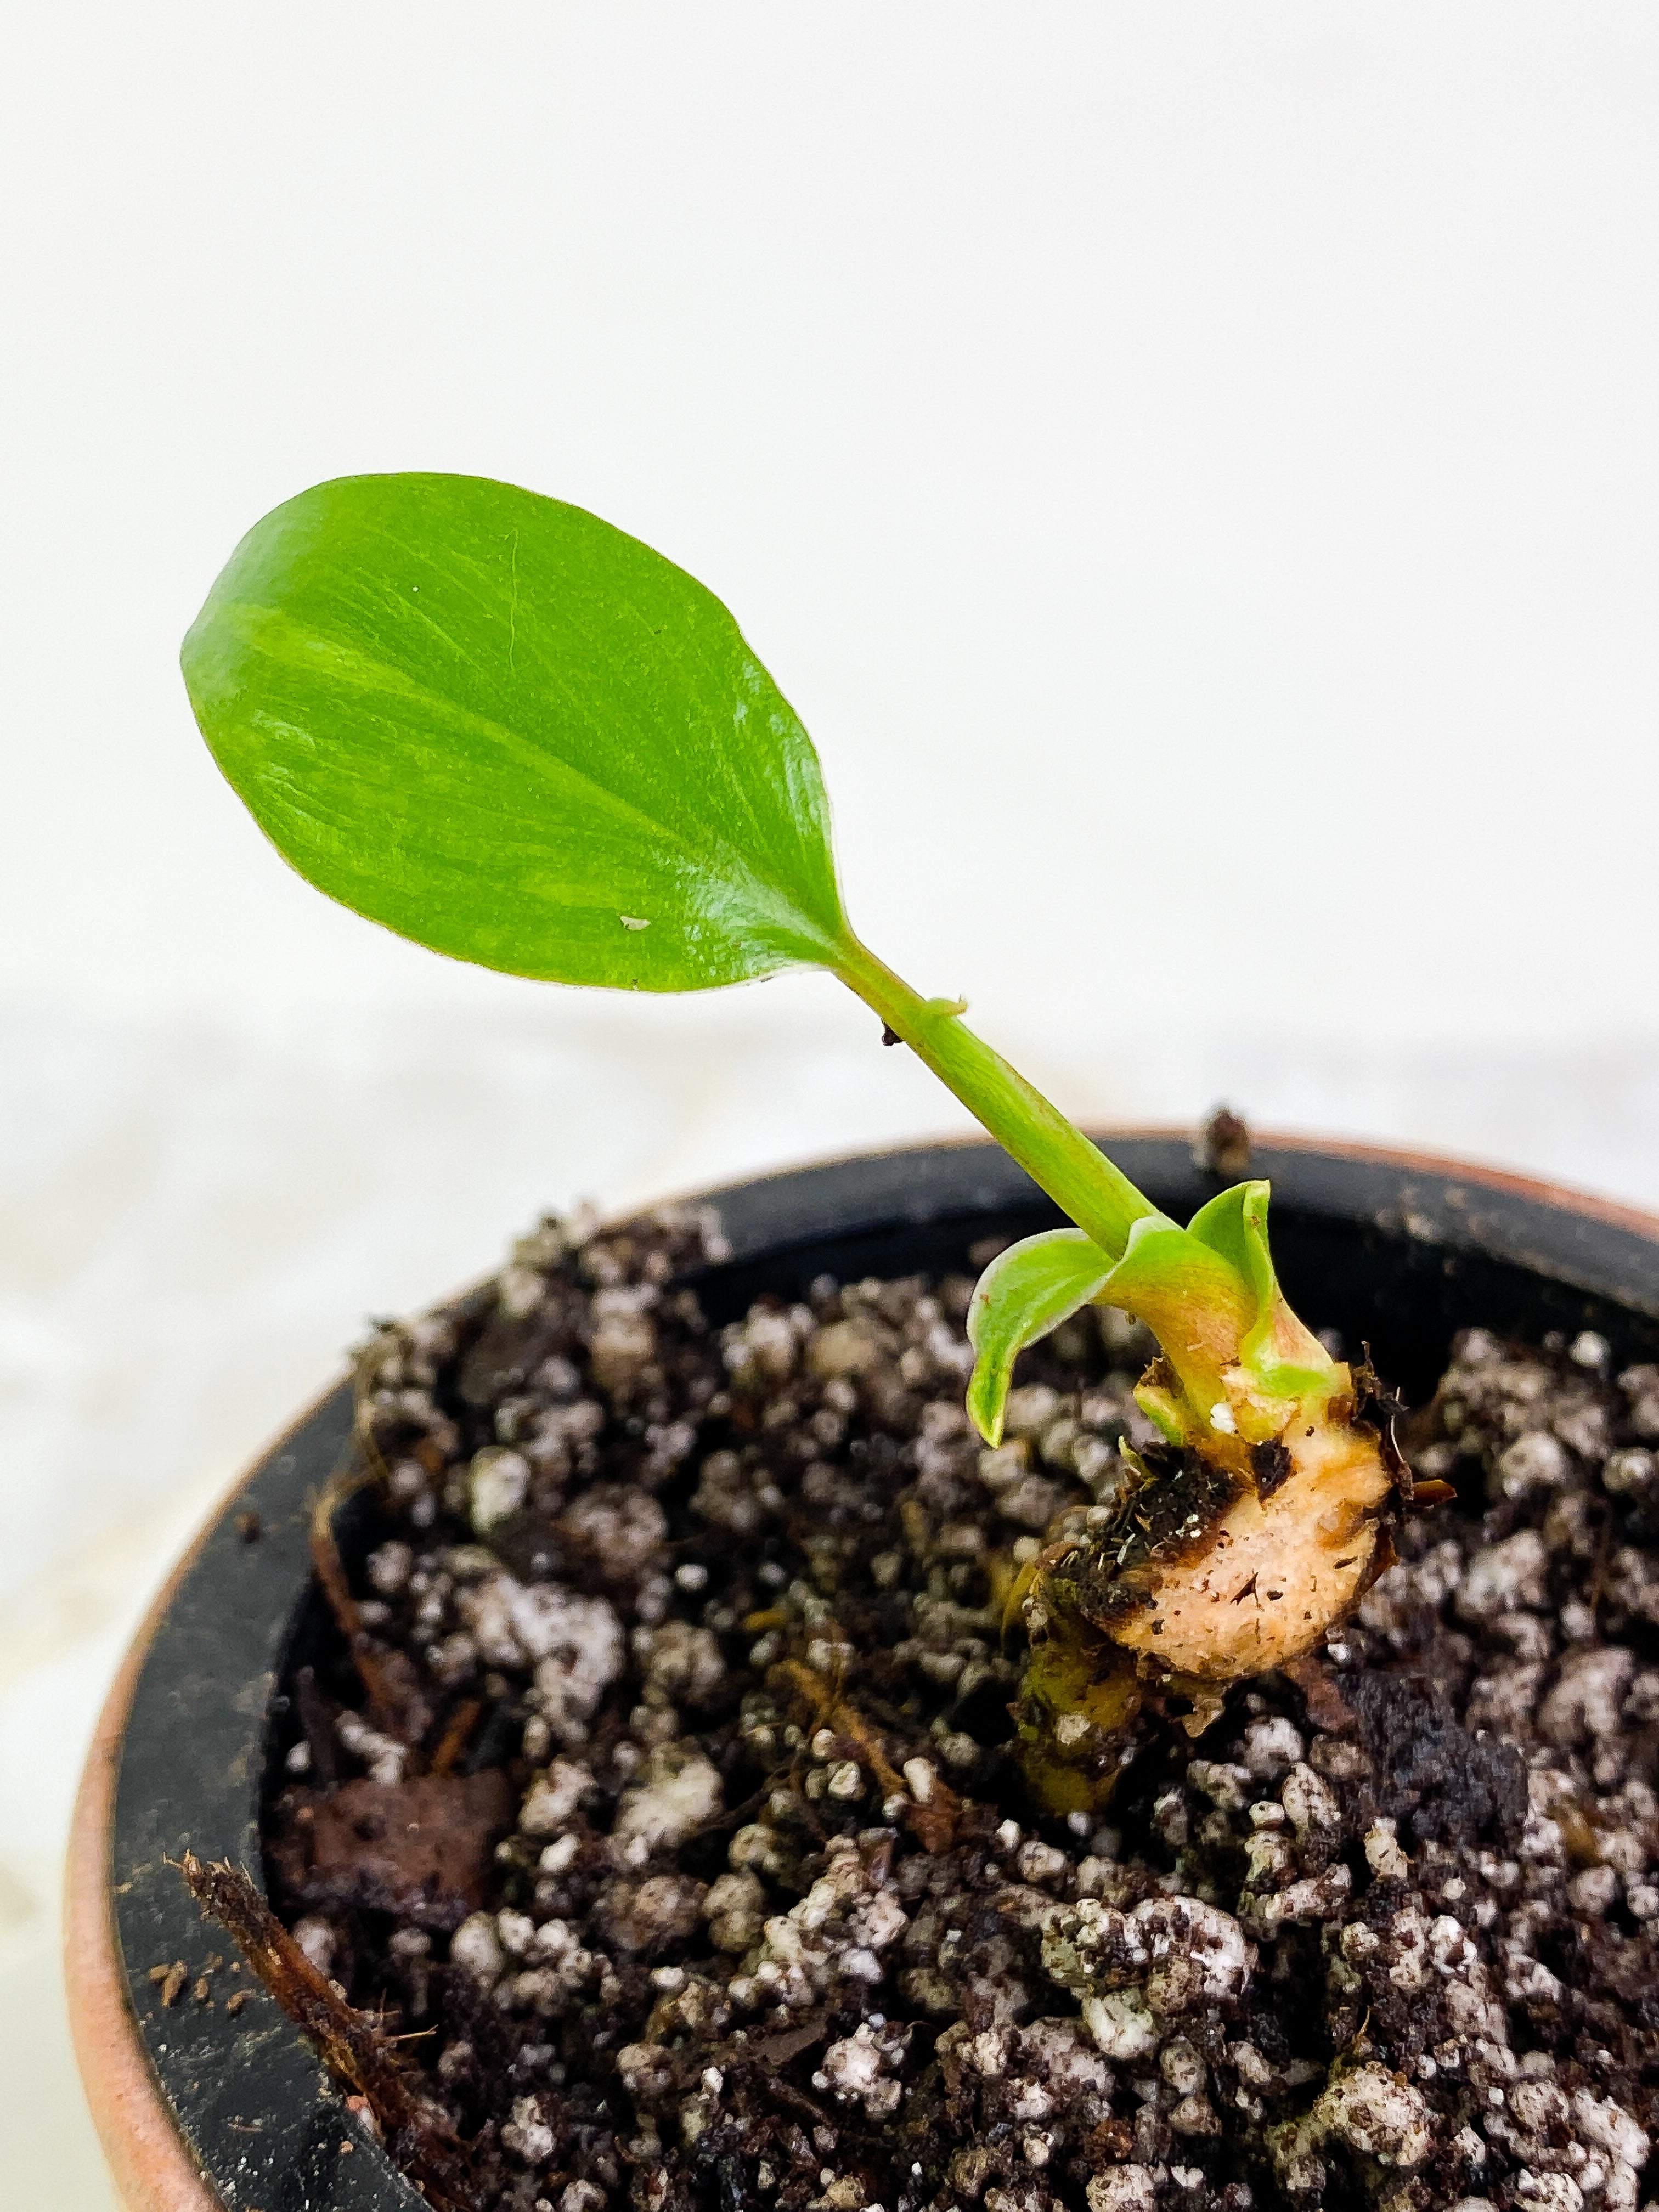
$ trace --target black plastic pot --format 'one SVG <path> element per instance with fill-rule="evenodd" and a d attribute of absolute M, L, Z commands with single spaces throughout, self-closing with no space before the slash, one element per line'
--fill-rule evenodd
<path fill-rule="evenodd" d="M 225 1941 L 204 1926 L 173 1865 L 185 1850 L 261 1869 L 258 1814 L 278 1698 L 310 1616 L 307 1505 L 334 1470 L 349 1438 L 349 1390 L 342 1382 L 266 1454 L 225 1504 L 165 1597 L 118 1685 L 88 1774 L 71 1869 L 69 1960 L 77 2045 L 113 2172 L 134 2212 L 205 2212 L 216 2205 L 266 2212 L 416 2212 L 423 2201 L 350 2120 L 310 2050 L 258 1991 L 233 2016 L 223 2000 L 235 1984 L 223 1969 L 213 1977 L 210 2003 L 185 1992 L 167 2005 L 151 1968 L 183 1959 L 194 1976 Z M 1358 1148 L 1269 1141 L 1256 1146 L 1252 1170 L 1273 1178 L 1274 1251 L 1293 1304 L 1316 1326 L 1334 1326 L 1412 1401 L 1431 1390 L 1456 1329 L 1478 1322 L 1536 1342 L 1547 1331 L 1599 1330 L 1621 1362 L 1659 1358 L 1659 1220 L 1483 1169 Z M 698 1279 L 706 1310 L 716 1323 L 739 1316 L 763 1290 L 796 1295 L 823 1272 L 854 1278 L 964 1267 L 968 1246 L 993 1233 L 1027 1233 L 1059 1218 L 1021 1171 L 994 1146 L 935 1146 L 812 1167 L 714 1193 L 734 1256 Z M 1195 1170 L 1184 1137 L 1113 1135 L 1111 1154 L 1163 1208 L 1182 1219 L 1220 1186 Z"/>

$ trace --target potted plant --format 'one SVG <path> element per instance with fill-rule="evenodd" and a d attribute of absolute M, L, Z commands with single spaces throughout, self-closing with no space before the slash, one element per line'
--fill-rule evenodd
<path fill-rule="evenodd" d="M 939 1149 L 756 1186 L 609 1229 L 546 1224 L 484 1291 L 364 1349 L 353 1391 L 334 1394 L 264 1463 L 173 1595 L 122 1708 L 118 1783 L 95 1764 L 87 1836 L 113 1835 L 114 1922 L 149 2058 L 222 2202 L 307 2188 L 313 2202 L 518 2207 L 1016 2212 L 1244 2212 L 1254 2206 L 1636 2205 L 1659 2045 L 1646 2014 L 1659 1903 L 1652 1885 L 1650 1504 L 1659 1495 L 1656 1249 L 1648 1224 L 1474 1176 L 1350 1155 L 1275 1153 L 1298 1295 L 1280 1287 L 1261 1175 L 1223 1188 L 1165 1140 L 1096 1146 L 965 1027 L 960 1002 L 920 998 L 854 935 L 841 908 L 816 758 L 802 728 L 718 601 L 660 557 L 578 509 L 477 479 L 349 478 L 289 501 L 242 541 L 185 643 L 186 682 L 215 757 L 285 856 L 331 896 L 447 954 L 563 982 L 690 990 L 817 964 L 846 984 L 970 1107 L 1001 1148 Z M 111 1954 L 89 1996 L 146 2112 Z M 348 2094 L 319 2096 L 310 2050 L 273 2025 L 268 1990 L 308 2032 Z M 172 1858 L 230 1933 L 208 1954 Z M 227 1863 L 263 1857 L 280 1915 Z"/>

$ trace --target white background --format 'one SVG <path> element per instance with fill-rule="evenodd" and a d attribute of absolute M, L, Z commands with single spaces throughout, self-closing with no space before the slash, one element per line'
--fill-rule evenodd
<path fill-rule="evenodd" d="M 671 1006 L 564 995 L 441 963 L 327 906 L 284 872 L 215 777 L 176 677 L 176 642 L 240 532 L 280 498 L 332 473 L 416 466 L 493 473 L 584 503 L 662 549 L 725 597 L 817 738 L 832 789 L 848 905 L 864 935 L 922 989 L 966 993 L 975 1022 L 1079 1113 L 1194 1119 L 1224 1094 L 1260 1121 L 1411 1139 L 1494 1156 L 1658 1202 L 1659 690 L 1659 22 L 1650 8 L 1516 4 L 810 4 L 56 5 L 17 14 L 0 56 L 0 2021 L 68 2112 L 60 2055 L 23 2008 L 51 2002 L 46 1920 L 75 1753 L 132 1607 L 214 1486 L 319 1378 L 364 1316 L 434 1297 L 481 1266 L 537 1208 L 588 1193 L 610 1204 L 833 1147 L 961 1126 L 955 1108 L 819 978 Z M 65 2208 L 99 2203 L 82 2142 L 40 2150 L 44 2087 L 0 2063 L 0 2098 L 24 2085 L 13 2135 Z"/>

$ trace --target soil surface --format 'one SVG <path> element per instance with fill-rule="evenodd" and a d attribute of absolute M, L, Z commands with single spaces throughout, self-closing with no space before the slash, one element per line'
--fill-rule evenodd
<path fill-rule="evenodd" d="M 1629 2212 L 1644 2202 L 1659 2100 L 1659 1369 L 1612 1373 L 1600 1339 L 1528 1349 L 1466 1333 L 1431 1407 L 1401 1434 L 1418 1475 L 1455 1484 L 1457 1501 L 1404 1520 L 1394 1565 L 1315 1661 L 1239 1691 L 1200 1741 L 1162 1740 L 1129 1768 L 1104 1822 L 1035 1818 L 1006 1750 L 1021 1647 L 995 1594 L 1068 1515 L 1106 1514 L 1122 1474 L 1117 1440 L 1150 1437 L 1129 1394 L 1148 1346 L 1111 1313 L 1073 1321 L 1024 1360 L 1002 1449 L 983 1449 L 963 1414 L 969 1278 L 835 1284 L 715 1332 L 677 1279 L 721 1249 L 712 1217 L 671 1212 L 619 1231 L 549 1223 L 517 1249 L 487 1311 L 385 1328 L 362 1356 L 367 1427 L 382 1471 L 386 1528 L 343 1601 L 357 1644 L 291 1683 L 284 1780 L 267 1820 L 276 1902 L 310 1959 L 406 2043 L 434 2111 L 466 2143 L 479 2212 Z"/>

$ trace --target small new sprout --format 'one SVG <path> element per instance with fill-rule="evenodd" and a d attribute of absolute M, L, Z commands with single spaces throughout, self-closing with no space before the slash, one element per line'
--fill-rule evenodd
<path fill-rule="evenodd" d="M 818 762 L 804 729 L 718 599 L 650 550 L 580 509 L 481 478 L 417 475 L 342 479 L 311 489 L 267 515 L 236 548 L 184 644 L 183 667 L 199 725 L 221 767 L 283 856 L 313 884 L 359 912 L 443 953 L 532 977 L 637 990 L 690 991 L 816 964 L 854 990 L 951 1089 L 1075 1224 L 1019 1243 L 988 1267 L 973 1298 L 970 1416 L 995 1445 L 1017 1355 L 1090 1302 L 1116 1306 L 1146 1324 L 1162 1348 L 1136 1395 L 1164 1443 L 1129 1460 L 1108 1527 L 1061 1529 L 1009 1589 L 1007 1610 L 1030 1642 L 1016 1718 L 1030 1788 L 1050 1810 L 1083 1814 L 1101 1804 L 1155 1714 L 1176 1711 L 1195 1734 L 1216 1714 L 1229 1683 L 1305 1654 L 1354 1601 L 1386 1554 L 1382 1516 L 1395 1485 L 1376 1430 L 1360 1418 L 1356 1381 L 1294 1315 L 1277 1283 L 1267 1244 L 1267 1184 L 1242 1182 L 1182 1225 L 1162 1215 L 1066 1118 L 963 1024 L 963 1001 L 919 996 L 854 936 L 841 905 Z"/>
<path fill-rule="evenodd" d="M 1162 1348 L 1134 1394 L 1164 1443 L 1127 1461 L 1117 1510 L 1107 1527 L 1060 1540 L 1014 1591 L 1030 1651 L 1015 1712 L 1023 1759 L 1034 1792 L 1054 1811 L 1090 1810 L 1105 1801 L 1147 1711 L 1178 1711 L 1194 1735 L 1218 1714 L 1227 1685 L 1305 1656 L 1353 1604 L 1387 1556 L 1381 1511 L 1395 1487 L 1376 1427 L 1358 1417 L 1356 1378 L 1295 1316 L 1277 1282 L 1267 1243 L 1267 1184 L 1252 1181 L 1218 1195 L 1183 1229 L 1156 1215 L 1135 1221 L 1117 1260 L 1076 1231 L 1052 1231 L 1010 1248 L 988 1268 L 975 1293 L 969 1330 L 978 1357 L 969 1391 L 969 1410 L 989 1442 L 998 1443 L 1012 1363 L 1018 1351 L 1091 1301 L 1117 1306 L 1146 1323 Z"/>

